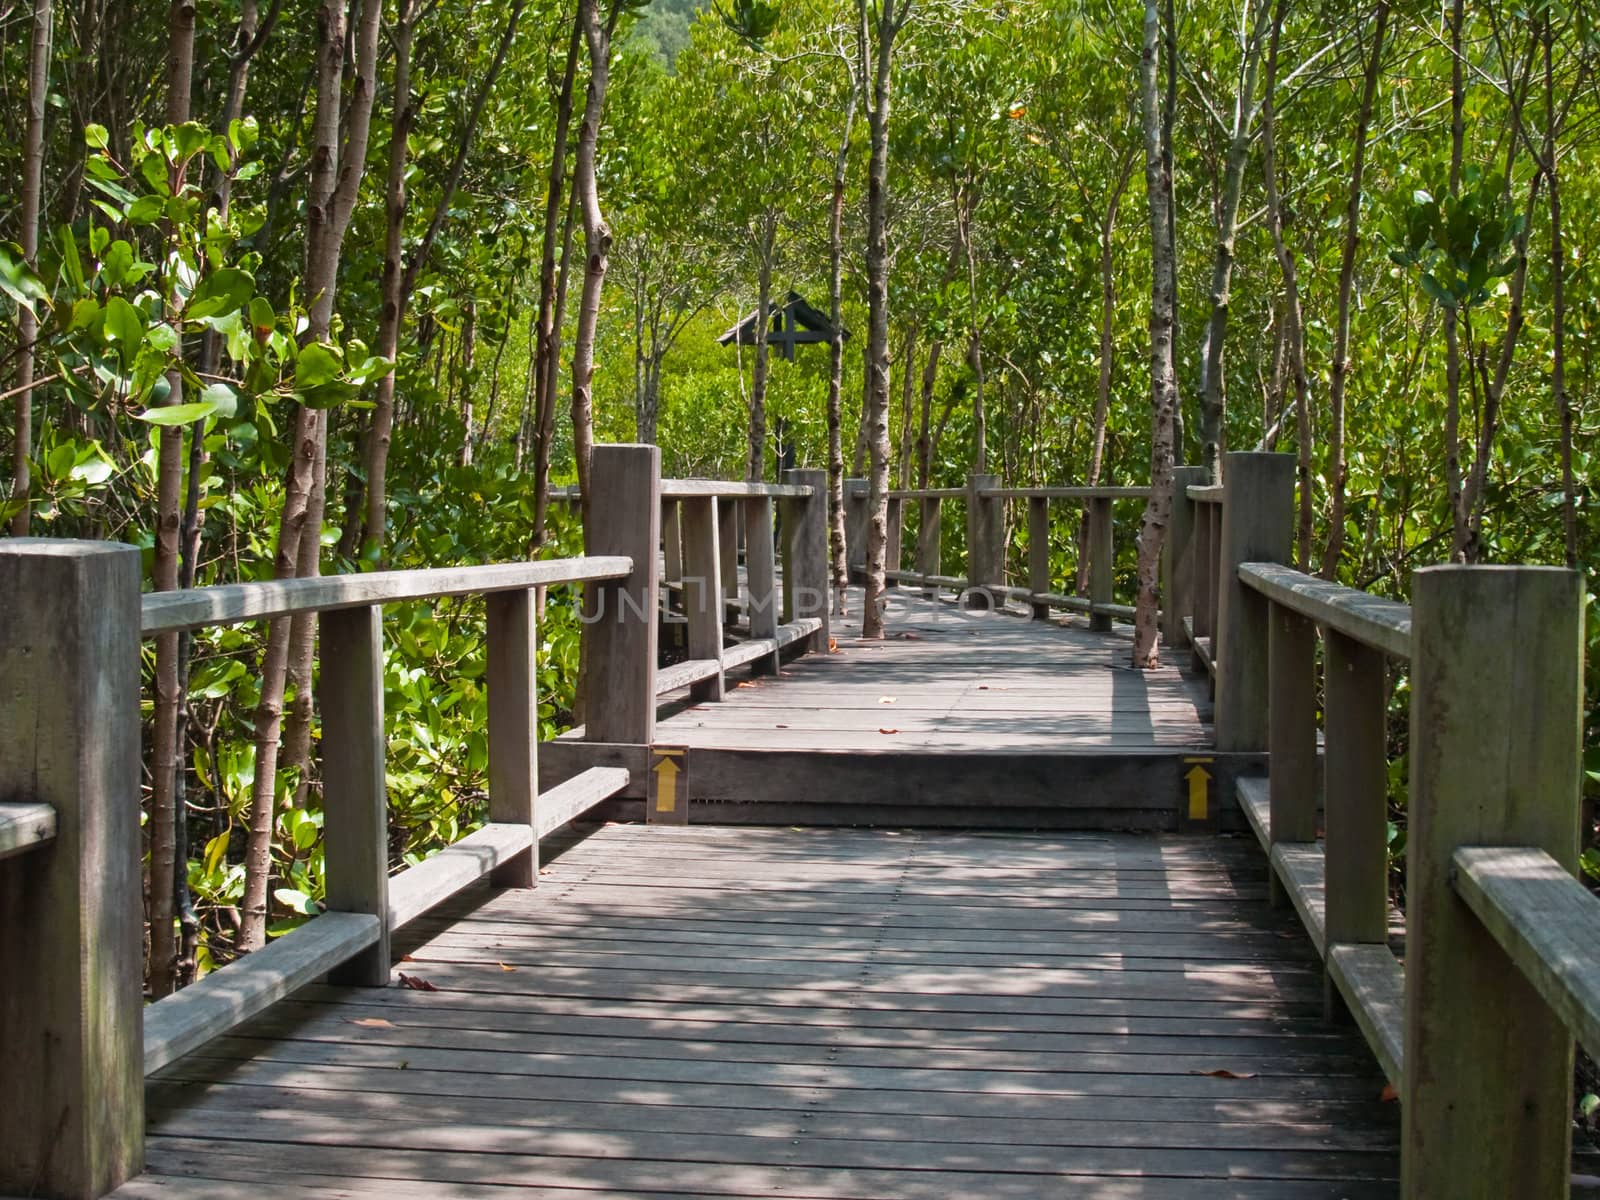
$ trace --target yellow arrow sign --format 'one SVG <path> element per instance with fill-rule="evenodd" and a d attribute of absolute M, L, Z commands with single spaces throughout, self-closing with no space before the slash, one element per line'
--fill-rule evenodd
<path fill-rule="evenodd" d="M 662 756 L 654 768 L 656 776 L 656 811 L 661 812 L 674 812 L 677 805 L 676 795 L 677 781 L 680 769 L 673 758 Z"/>
<path fill-rule="evenodd" d="M 1201 765 L 1195 764 L 1184 776 L 1188 783 L 1188 818 L 1192 821 L 1202 821 L 1208 818 L 1208 805 L 1209 783 L 1213 777 Z"/>

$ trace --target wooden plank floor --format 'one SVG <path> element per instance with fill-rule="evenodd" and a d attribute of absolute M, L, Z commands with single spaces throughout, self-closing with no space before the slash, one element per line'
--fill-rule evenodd
<path fill-rule="evenodd" d="M 428 921 L 399 970 L 432 990 L 314 988 L 163 1072 L 152 1084 L 149 1172 L 118 1197 L 548 1197 L 552 1200 L 752 1196 L 848 1200 L 980 1198 L 1365 1198 L 1396 1194 L 1396 1108 L 1357 1032 L 1322 1023 L 1320 970 L 1291 916 L 1265 906 L 1261 860 L 1248 838 L 617 826 L 578 840 L 547 866 L 536 892 L 478 893 Z"/>
<path fill-rule="evenodd" d="M 835 627 L 838 654 L 806 656 L 785 667 L 780 677 L 756 677 L 730 688 L 723 702 L 688 706 L 658 723 L 658 740 L 695 747 L 766 750 L 1039 753 L 1200 748 L 1211 745 L 1211 709 L 1205 683 L 1173 664 L 1180 657 L 1168 650 L 1163 667 L 1146 673 L 1129 667 L 1131 628 L 1122 625 L 1112 634 L 1090 633 L 1084 619 L 1033 621 L 1009 612 L 966 611 L 947 600 L 930 600 L 909 589 L 892 589 L 888 617 L 889 637 L 879 642 L 860 639 L 860 590 L 852 589 L 846 622 Z"/>

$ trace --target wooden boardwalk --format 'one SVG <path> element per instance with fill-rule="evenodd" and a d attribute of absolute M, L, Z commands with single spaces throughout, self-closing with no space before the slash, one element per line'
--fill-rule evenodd
<path fill-rule="evenodd" d="M 120 1197 L 548 1197 L 552 1198 L 789 1197 L 822 1200 L 944 1200 L 948 1197 L 1351 1198 L 1395 1195 L 1397 1111 L 1358 1032 L 1322 1022 L 1320 964 L 1291 917 L 1265 905 L 1261 857 L 1248 840 L 1205 837 L 612 826 L 570 840 L 532 892 L 471 892 L 426 921 L 388 989 L 311 988 L 152 1079 L 148 1173 L 115 1193 Z M 399 986 L 401 973 L 431 990 Z"/>
<path fill-rule="evenodd" d="M 1090 632 L 1083 618 L 1032 621 L 1011 611 L 966 610 L 949 599 L 925 599 L 919 591 L 902 587 L 889 592 L 888 638 L 868 642 L 860 638 L 861 592 L 852 588 L 847 618 L 834 620 L 838 654 L 806 656 L 785 667 L 781 678 L 756 677 L 731 689 L 722 703 L 691 705 L 658 724 L 659 739 L 695 747 L 939 753 L 975 752 L 1021 754 L 1199 748 L 1213 744 L 1206 683 L 1171 661 L 1189 656 L 1169 651 L 1162 669 L 1143 673 L 1130 667 L 1130 626 L 1118 625 L 1112 635 Z"/>

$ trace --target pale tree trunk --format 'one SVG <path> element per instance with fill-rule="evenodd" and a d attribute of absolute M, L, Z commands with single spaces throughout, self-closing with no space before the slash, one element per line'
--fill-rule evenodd
<path fill-rule="evenodd" d="M 1367 138 L 1377 91 L 1389 11 L 1388 0 L 1379 0 L 1374 17 L 1373 39 L 1364 76 L 1362 96 L 1352 150 L 1350 186 L 1347 200 L 1338 291 L 1333 357 L 1328 398 L 1330 422 L 1327 473 L 1330 495 L 1328 539 L 1323 554 L 1320 574 L 1331 581 L 1337 577 L 1345 539 L 1347 468 L 1345 438 L 1345 398 L 1350 368 L 1349 347 L 1352 296 L 1357 257 L 1360 212 Z"/>
<path fill-rule="evenodd" d="M 1445 432 L 1446 482 L 1452 522 L 1452 561 L 1463 561 L 1467 535 L 1466 509 L 1463 504 L 1463 486 L 1460 450 L 1461 353 L 1457 310 L 1446 307 L 1443 317 L 1446 346 L 1446 399 Z M 1463 161 L 1465 85 L 1463 63 L 1464 0 L 1453 0 L 1449 21 L 1452 70 L 1451 101 L 1451 160 L 1449 178 L 1449 195 L 1453 198 L 1459 195 Z"/>
<path fill-rule="evenodd" d="M 775 234 L 775 227 L 770 225 L 762 231 L 759 251 L 757 317 L 755 328 L 754 359 L 748 418 L 748 442 L 746 480 L 759 481 L 763 478 L 766 429 L 766 397 L 770 366 L 769 330 Z"/>
<path fill-rule="evenodd" d="M 1312 462 L 1312 430 L 1309 389 L 1305 359 L 1304 324 L 1296 261 L 1284 238 L 1282 205 L 1276 170 L 1276 89 L 1279 41 L 1288 0 L 1277 0 L 1268 56 L 1262 111 L 1263 172 L 1269 230 L 1284 282 L 1285 337 L 1288 364 L 1294 388 L 1297 435 L 1298 500 L 1296 530 L 1296 562 L 1302 572 L 1310 570 L 1313 529 Z"/>
<path fill-rule="evenodd" d="M 1100 236 L 1101 310 L 1098 356 L 1098 383 L 1091 428 L 1090 458 L 1086 482 L 1091 488 L 1099 484 L 1103 468 L 1115 363 L 1115 327 L 1117 294 L 1113 238 L 1122 196 L 1131 175 L 1133 160 L 1130 156 L 1119 164 L 1116 180 L 1101 221 Z M 1080 516 L 1077 541 L 1076 593 L 1081 596 L 1088 594 L 1088 560 L 1089 514 L 1087 506 Z"/>
<path fill-rule="evenodd" d="M 603 21 L 599 0 L 579 0 L 578 12 L 590 61 L 590 73 L 584 110 L 580 123 L 575 162 L 575 191 L 582 217 L 585 239 L 585 269 L 573 349 L 571 413 L 575 459 L 586 528 L 591 505 L 589 474 L 593 442 L 592 378 L 594 367 L 594 344 L 612 234 L 600 207 L 596 173 L 596 151 L 608 83 L 612 28 L 618 8 Z"/>
<path fill-rule="evenodd" d="M 1575 473 L 1573 459 L 1574 411 L 1565 383 L 1565 268 L 1557 136 L 1559 122 L 1555 94 L 1552 62 L 1554 37 L 1549 10 L 1545 9 L 1542 23 L 1542 41 L 1546 119 L 1543 146 L 1544 169 L 1548 182 L 1548 202 L 1551 225 L 1552 355 L 1551 384 L 1560 421 L 1560 455 L 1562 471 L 1564 547 L 1566 567 L 1576 569 L 1578 558 Z"/>
<path fill-rule="evenodd" d="M 152 764 L 152 794 L 149 823 L 150 852 L 148 914 L 150 937 L 147 978 L 152 997 L 169 996 L 176 986 L 177 937 L 175 923 L 176 831 L 176 791 L 182 756 L 176 739 L 183 696 L 180 691 L 179 636 L 172 632 L 156 639 Z M 157 514 L 152 571 L 153 590 L 168 591 L 177 588 L 180 556 L 184 426 L 160 426 L 158 436 Z M 195 0 L 173 0 L 170 6 L 166 120 L 171 125 L 183 124 L 190 116 L 195 27 Z M 183 378 L 176 370 L 168 373 L 170 405 L 183 403 Z M 176 311 L 175 278 L 162 281 L 168 296 L 169 317 Z M 184 182 L 175 169 L 167 180 L 175 195 Z M 171 227 L 162 223 L 163 238 L 171 238 Z"/>
<path fill-rule="evenodd" d="M 829 228 L 830 316 L 833 331 L 830 339 L 829 387 L 827 407 L 830 554 L 836 611 L 841 617 L 845 614 L 848 580 L 848 556 L 843 492 L 844 464 L 842 441 L 842 400 L 844 345 L 842 302 L 843 276 L 843 241 L 842 224 L 846 198 L 849 143 L 859 97 L 858 80 L 852 75 L 843 131 L 834 157 Z"/>
<path fill-rule="evenodd" d="M 912 436 L 912 426 L 916 377 L 910 366 L 915 359 L 919 332 L 919 321 L 913 320 L 906 332 L 900 376 L 900 428 L 896 446 L 897 462 L 894 487 L 905 489 L 911 488 L 911 463 L 914 447 Z M 893 568 L 898 568 L 899 564 L 893 564 Z"/>
<path fill-rule="evenodd" d="M 1271 0 L 1259 0 L 1244 50 L 1241 78 L 1235 104 L 1217 219 L 1217 236 L 1211 281 L 1209 320 L 1204 338 L 1200 429 L 1201 461 L 1211 483 L 1222 483 L 1222 454 L 1224 450 L 1226 401 L 1225 346 L 1231 299 L 1231 279 L 1234 268 L 1239 206 L 1244 172 L 1253 140 L 1256 114 L 1255 93 L 1260 55 L 1271 9 Z M 1246 0 L 1246 14 L 1253 0 Z"/>
<path fill-rule="evenodd" d="M 988 472 L 988 425 L 985 401 L 985 377 L 977 296 L 978 278 L 972 223 L 976 206 L 976 196 L 958 187 L 955 206 L 958 241 L 967 267 L 969 306 L 968 361 L 974 375 L 972 471 L 981 474 Z"/>
<path fill-rule="evenodd" d="M 1164 47 L 1166 58 L 1165 105 L 1162 113 L 1161 136 L 1162 165 L 1166 181 L 1167 215 L 1165 238 L 1168 253 L 1175 265 L 1178 259 L 1176 232 L 1176 177 L 1174 161 L 1173 134 L 1178 102 L 1178 61 L 1177 12 L 1175 0 L 1165 0 L 1164 29 Z M 1175 465 L 1182 465 L 1185 457 L 1184 438 L 1185 421 L 1175 368 L 1175 350 L 1170 357 L 1173 362 L 1173 453 Z M 1179 316 L 1175 291 L 1172 317 L 1172 340 L 1174 348 L 1179 344 L 1180 334 Z"/>
<path fill-rule="evenodd" d="M 937 377 L 938 365 L 942 350 L 942 340 L 936 337 L 930 343 L 921 378 L 918 453 L 917 489 L 928 489 L 933 454 L 932 419 L 932 403 Z"/>
<path fill-rule="evenodd" d="M 1141 522 L 1138 543 L 1138 574 L 1132 664 L 1136 669 L 1152 669 L 1159 665 L 1159 562 L 1172 504 L 1176 391 L 1173 357 L 1175 294 L 1174 262 L 1168 238 L 1172 182 L 1163 158 L 1161 106 L 1157 88 L 1161 39 L 1158 0 L 1146 0 L 1140 68 L 1142 125 L 1145 148 L 1145 171 L 1152 239 L 1152 303 L 1150 321 L 1150 354 L 1152 413 L 1151 489 Z"/>
<path fill-rule="evenodd" d="M 28 107 L 24 138 L 22 205 L 20 240 L 23 257 L 30 267 L 37 267 L 40 217 L 43 193 L 44 139 L 53 30 L 53 0 L 35 0 L 28 60 Z M 11 521 L 11 534 L 21 537 L 29 535 L 31 480 L 30 467 L 36 346 L 38 321 L 30 305 L 19 305 L 18 320 L 19 354 L 13 402 L 15 444 L 13 454 L 11 498 L 22 505 Z"/>
<path fill-rule="evenodd" d="M 563 281 L 565 277 L 566 247 L 570 247 L 572 206 L 568 201 L 565 171 L 577 63 L 583 44 L 581 23 L 574 19 L 561 86 L 556 99 L 556 115 L 551 166 L 548 174 L 542 243 L 533 373 L 534 399 L 535 484 L 536 490 L 534 526 L 531 540 L 534 546 L 542 545 L 548 505 L 548 478 L 556 387 L 559 377 L 558 346 L 560 330 L 557 284 L 557 241 L 562 241 Z M 565 228 L 561 216 L 566 209 Z"/>
<path fill-rule="evenodd" d="M 862 78 L 867 76 L 869 45 L 872 51 L 872 92 L 867 111 L 870 135 L 866 261 L 869 316 L 866 361 L 866 390 L 863 423 L 867 430 L 871 459 L 865 590 L 863 602 L 862 637 L 879 640 L 886 635 L 882 602 L 886 591 L 887 501 L 890 449 L 888 431 L 890 372 L 887 220 L 890 93 L 894 41 L 910 12 L 911 0 L 881 0 L 874 22 L 870 21 L 868 0 L 858 0 Z"/>
<path fill-rule="evenodd" d="M 375 73 L 382 5 L 365 4 L 354 41 L 356 64 L 348 102 L 343 98 L 347 8 L 340 0 L 321 0 L 317 23 L 316 110 L 313 122 L 312 170 L 307 207 L 306 295 L 310 304 L 303 344 L 326 341 L 330 337 L 342 244 L 356 202 L 365 166 L 375 88 Z M 291 651 L 291 622 L 280 617 L 269 624 L 255 724 L 256 755 L 245 860 L 246 876 L 237 949 L 250 952 L 265 945 L 280 727 Z M 325 478 L 326 412 L 302 407 L 295 415 L 294 438 L 274 562 L 275 578 L 290 578 L 299 575 L 302 560 L 320 570 L 321 481 Z M 302 557 L 302 542 L 308 538 L 313 544 Z"/>

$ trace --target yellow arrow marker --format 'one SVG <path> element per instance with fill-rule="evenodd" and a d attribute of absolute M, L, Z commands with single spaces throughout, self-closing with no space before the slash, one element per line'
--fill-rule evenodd
<path fill-rule="evenodd" d="M 1212 776 L 1201 765 L 1195 765 L 1184 775 L 1189 785 L 1188 795 L 1189 799 L 1188 818 L 1193 821 L 1202 821 L 1208 818 L 1208 786 Z"/>
<path fill-rule="evenodd" d="M 673 812 L 676 808 L 676 795 L 677 777 L 681 770 L 671 757 L 662 757 L 654 767 L 657 778 L 656 797 L 656 811 L 661 812 Z"/>

